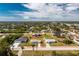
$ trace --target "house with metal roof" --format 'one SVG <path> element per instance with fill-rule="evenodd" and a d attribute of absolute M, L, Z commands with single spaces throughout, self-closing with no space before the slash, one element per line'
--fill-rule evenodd
<path fill-rule="evenodd" d="M 54 39 L 45 39 L 45 42 L 48 43 L 53 43 L 57 41 Z"/>
<path fill-rule="evenodd" d="M 29 39 L 22 37 L 17 39 L 16 39 L 11 47 L 14 48 L 18 48 L 18 46 L 23 42 L 25 42 Z"/>
<path fill-rule="evenodd" d="M 25 42 L 27 41 L 27 38 L 22 37 L 17 39 L 13 42 L 22 42 L 20 43 Z"/>

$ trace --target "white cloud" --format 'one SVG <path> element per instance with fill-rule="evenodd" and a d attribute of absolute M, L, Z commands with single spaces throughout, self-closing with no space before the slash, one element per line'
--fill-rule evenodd
<path fill-rule="evenodd" d="M 38 17 L 39 16 L 40 17 L 47 16 L 51 14 L 57 14 L 57 11 L 59 13 L 63 12 L 62 11 L 62 9 L 57 7 L 54 3 L 53 5 L 51 4 L 47 5 L 43 3 L 42 5 L 42 3 L 38 3 L 38 4 L 33 3 L 29 5 L 25 4 L 27 5 L 24 4 L 24 6 L 28 7 L 32 9 L 37 10 L 36 12 L 25 12 L 25 14 L 27 14 L 31 16 L 35 16 Z M 37 6 L 36 7 L 36 5 L 37 5 Z M 62 12 L 60 12 L 60 11 L 61 11 Z"/>
<path fill-rule="evenodd" d="M 75 20 L 75 19 L 78 20 L 79 19 L 78 14 L 75 14 L 75 13 L 70 13 L 70 12 L 73 12 L 73 10 L 76 10 L 77 8 L 79 8 L 79 4 L 74 4 L 73 2 L 72 4 L 67 4 L 67 7 L 65 9 L 66 9 L 66 11 L 65 10 L 63 10 L 63 8 L 61 8 L 60 6 L 57 6 L 57 4 L 53 4 L 53 3 L 51 3 L 47 5 L 45 3 L 30 3 L 30 4 L 23 4 L 23 6 L 27 7 L 34 10 L 38 10 L 36 12 L 23 12 L 23 16 L 25 20 L 26 18 L 29 18 L 30 19 L 31 16 L 31 19 L 36 17 L 37 20 L 45 20 L 45 19 L 47 20 L 53 20 L 54 19 L 54 20 L 57 20 L 60 19 L 60 20 L 63 20 L 64 19 L 64 20 Z M 72 18 L 73 16 L 74 18 Z M 62 6 L 64 7 L 63 5 Z M 44 18 L 46 18 L 44 19 Z M 75 17 L 74 16 L 75 16 Z M 46 19 L 47 18 L 47 19 Z"/>
<path fill-rule="evenodd" d="M 68 4 L 68 7 L 66 8 L 67 12 L 70 12 L 77 9 L 78 7 L 79 9 L 79 4 L 71 3 L 73 4 Z"/>
<path fill-rule="evenodd" d="M 38 10 L 40 8 L 45 4 L 39 3 L 30 3 L 28 4 L 23 4 L 23 6 L 28 7 L 32 9 Z"/>

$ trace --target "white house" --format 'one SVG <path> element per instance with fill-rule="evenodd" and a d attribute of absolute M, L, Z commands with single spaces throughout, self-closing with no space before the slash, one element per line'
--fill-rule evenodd
<path fill-rule="evenodd" d="M 45 39 L 45 42 L 48 43 L 53 43 L 57 41 L 54 39 Z"/>

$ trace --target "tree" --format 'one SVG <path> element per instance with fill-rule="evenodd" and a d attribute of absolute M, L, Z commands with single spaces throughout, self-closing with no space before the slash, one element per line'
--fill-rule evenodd
<path fill-rule="evenodd" d="M 6 56 L 13 55 L 11 50 L 10 49 L 9 44 L 5 41 L 1 41 L 0 44 L 0 56 Z"/>
<path fill-rule="evenodd" d="M 35 44 L 32 44 L 33 52 L 34 50 Z"/>
<path fill-rule="evenodd" d="M 16 34 L 18 35 L 10 35 L 6 37 L 0 41 L 0 55 L 3 56 L 7 56 L 12 55 L 10 56 L 14 55 L 10 49 L 10 46 L 14 41 L 15 40 L 21 36 L 21 34 Z"/>
<path fill-rule="evenodd" d="M 66 38 L 63 42 L 63 43 L 68 44 L 73 44 L 73 42 L 71 40 L 67 39 Z"/>

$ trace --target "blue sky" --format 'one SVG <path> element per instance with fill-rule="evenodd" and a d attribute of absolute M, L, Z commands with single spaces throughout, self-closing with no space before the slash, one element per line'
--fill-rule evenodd
<path fill-rule="evenodd" d="M 0 21 L 79 21 L 79 4 L 77 3 L 69 3 L 71 4 L 67 3 L 0 3 Z"/>

